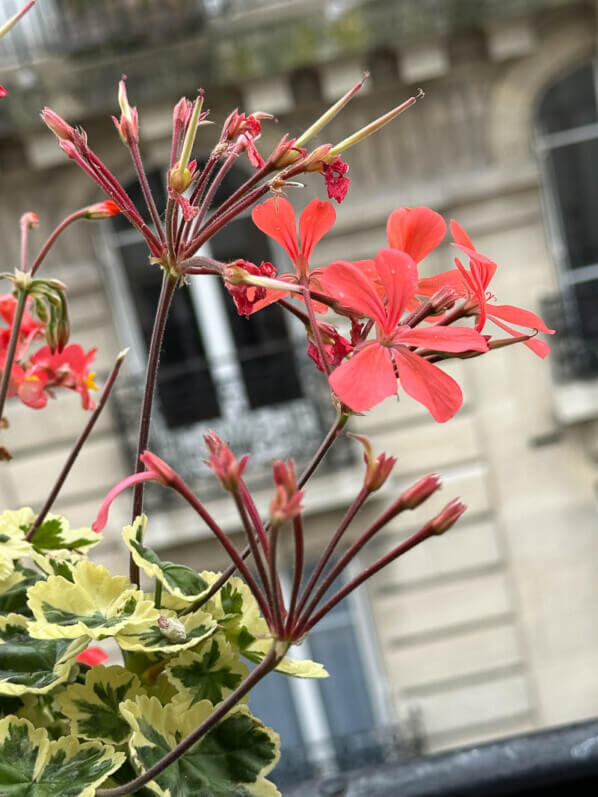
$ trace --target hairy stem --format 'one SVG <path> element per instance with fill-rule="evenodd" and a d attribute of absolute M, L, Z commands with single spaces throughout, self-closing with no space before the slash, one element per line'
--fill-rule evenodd
<path fill-rule="evenodd" d="M 144 773 L 128 783 L 114 788 L 97 790 L 96 797 L 117 797 L 135 792 L 161 773 L 171 764 L 178 760 L 183 754 L 211 730 L 261 679 L 276 667 L 282 656 L 273 646 L 263 659 L 249 675 L 223 702 L 219 704 L 207 719 L 160 760 Z"/>
<path fill-rule="evenodd" d="M 128 141 L 128 146 L 135 168 L 145 201 L 153 221 L 157 233 L 162 244 L 166 243 L 164 231 L 156 205 L 152 194 L 144 167 L 141 158 L 137 141 L 131 137 L 127 137 Z"/>
<path fill-rule="evenodd" d="M 119 354 L 107 380 L 96 407 L 76 442 L 63 467 L 43 507 L 36 518 L 26 537 L 27 541 L 31 541 L 34 537 L 37 530 L 41 525 L 56 499 L 78 456 L 84 444 L 92 431 L 104 408 L 117 378 L 126 354 L 126 350 Z"/>
<path fill-rule="evenodd" d="M 39 267 L 60 234 L 73 222 L 84 217 L 84 210 L 78 210 L 65 218 L 54 230 L 43 245 L 39 253 L 34 260 L 30 270 L 31 276 L 34 276 Z"/>

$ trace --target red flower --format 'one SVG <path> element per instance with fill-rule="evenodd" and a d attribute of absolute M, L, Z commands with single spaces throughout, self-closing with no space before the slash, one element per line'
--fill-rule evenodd
<path fill-rule="evenodd" d="M 446 234 L 446 224 L 441 215 L 427 207 L 422 206 L 413 208 L 400 207 L 394 210 L 389 216 L 386 229 L 389 247 L 408 253 L 417 264 L 440 244 Z"/>
<path fill-rule="evenodd" d="M 348 191 L 351 180 L 345 176 L 349 169 L 349 164 L 343 162 L 340 156 L 330 163 L 324 163 L 322 171 L 329 199 L 334 199 L 340 204 L 344 199 Z"/>
<path fill-rule="evenodd" d="M 40 379 L 47 376 L 47 387 L 64 387 L 78 392 L 81 396 L 83 409 L 94 409 L 95 405 L 91 399 L 89 391 L 97 389 L 94 382 L 95 372 L 90 372 L 89 367 L 95 356 L 97 349 L 92 349 L 86 354 L 80 345 L 72 344 L 65 347 L 62 352 L 53 354 L 48 346 L 43 347 L 30 358 L 32 366 L 27 373 L 28 378 L 36 377 Z"/>
<path fill-rule="evenodd" d="M 284 248 L 295 267 L 297 274 L 280 274 L 277 279 L 287 282 L 297 284 L 300 277 L 308 275 L 310 287 L 321 291 L 319 279 L 323 269 L 309 270 L 309 259 L 316 245 L 333 225 L 336 219 L 336 214 L 331 203 L 315 199 L 310 202 L 299 216 L 299 239 L 297 235 L 297 223 L 294 209 L 289 201 L 281 197 L 275 197 L 267 200 L 253 209 L 252 218 L 255 225 L 264 233 L 275 240 Z M 264 299 L 254 305 L 253 312 L 258 310 L 288 295 L 287 292 L 267 289 Z M 314 310 L 325 313 L 328 307 L 315 301 Z"/>
<path fill-rule="evenodd" d="M 477 251 L 468 235 L 458 223 L 452 220 L 450 226 L 456 246 L 469 256 L 470 264 L 469 272 L 463 265 L 459 259 L 455 258 L 457 268 L 420 281 L 417 292 L 421 296 L 431 296 L 440 288 L 447 285 L 455 290 L 458 295 L 466 299 L 465 311 L 477 316 L 476 329 L 481 332 L 484 327 L 487 318 L 510 335 L 517 337 L 521 334 L 505 323 L 514 324 L 549 334 L 554 334 L 535 313 L 515 306 L 491 304 L 491 300 L 495 299 L 494 295 L 487 289 L 497 269 L 497 264 Z M 532 339 L 522 342 L 540 357 L 545 358 L 551 350 L 548 344 L 538 339 Z"/>
<path fill-rule="evenodd" d="M 370 318 L 376 322 L 376 340 L 368 340 L 358 345 L 353 355 L 333 372 L 330 379 L 331 386 L 342 402 L 355 411 L 366 411 L 397 392 L 397 375 L 405 392 L 428 408 L 433 417 L 440 422 L 446 421 L 455 414 L 462 404 L 462 395 L 458 384 L 440 369 L 412 350 L 413 347 L 442 352 L 487 351 L 488 347 L 484 338 L 476 331 L 460 327 L 437 326 L 432 328 L 414 328 L 400 324 L 401 315 L 417 291 L 417 267 L 411 255 L 392 249 L 382 249 L 375 258 L 377 274 L 386 291 L 387 300 L 386 305 L 380 298 L 374 284 L 353 264 L 341 261 L 331 264 L 322 275 L 321 281 L 325 291 L 336 297 L 345 305 L 355 310 L 356 315 Z"/>

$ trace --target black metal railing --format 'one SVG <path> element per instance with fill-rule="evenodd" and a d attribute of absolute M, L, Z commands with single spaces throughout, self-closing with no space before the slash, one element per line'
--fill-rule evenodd
<path fill-rule="evenodd" d="M 598 721 L 592 721 L 555 728 L 453 751 L 386 766 L 375 765 L 361 771 L 344 772 L 332 778 L 306 781 L 295 788 L 284 790 L 284 797 L 496 797 L 594 797 L 598 792 Z"/>
<path fill-rule="evenodd" d="M 590 379 L 598 377 L 598 339 L 589 337 L 584 331 L 583 324 L 573 300 L 569 308 L 567 296 L 559 294 L 542 299 L 541 310 L 542 318 L 549 327 L 555 329 L 557 333 L 549 340 L 552 352 L 550 359 L 556 381 L 561 382 L 567 382 L 576 379 Z"/>
<path fill-rule="evenodd" d="M 299 394 L 292 399 L 252 408 L 235 394 L 240 392 L 239 371 L 236 377 L 211 374 L 218 393 L 224 399 L 222 415 L 202 419 L 200 396 L 193 397 L 198 405 L 198 420 L 181 424 L 172 422 L 173 415 L 162 412 L 160 387 L 157 392 L 149 448 L 175 468 L 188 483 L 204 495 L 221 491 L 219 484 L 205 462 L 208 454 L 202 436 L 211 428 L 227 443 L 238 457 L 248 453 L 251 459 L 246 471 L 246 481 L 253 489 L 271 484 L 271 462 L 276 459 L 293 459 L 297 474 L 305 466 L 319 446 L 335 419 L 335 413 L 325 379 L 302 350 L 289 350 L 288 356 L 294 358 L 300 386 Z M 132 465 L 135 456 L 137 427 L 143 389 L 143 378 L 121 379 L 112 394 L 112 407 L 124 449 L 125 461 Z M 320 467 L 325 471 L 351 465 L 354 460 L 353 449 L 348 438 L 341 438 L 334 445 Z M 282 380 L 286 376 L 265 371 L 265 378 Z M 155 491 L 157 500 L 163 501 L 168 491 Z M 274 395 L 274 385 L 266 394 Z M 170 395 L 169 390 L 163 390 L 161 395 Z M 168 376 L 164 385 L 168 389 Z"/>

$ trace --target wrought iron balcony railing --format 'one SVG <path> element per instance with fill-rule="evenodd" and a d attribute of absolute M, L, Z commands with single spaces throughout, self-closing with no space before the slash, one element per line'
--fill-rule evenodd
<path fill-rule="evenodd" d="M 541 315 L 549 327 L 555 329 L 556 333 L 550 340 L 552 354 L 550 359 L 555 377 L 558 382 L 567 382 L 576 379 L 589 379 L 598 377 L 598 339 L 588 337 L 583 330 L 583 321 L 579 316 L 576 307 L 567 308 L 567 298 L 559 294 L 547 297 L 541 302 L 542 311 Z"/>
<path fill-rule="evenodd" d="M 288 400 L 276 399 L 285 375 L 275 370 L 263 370 L 258 377 L 271 383 L 261 386 L 260 396 L 272 396 L 272 404 L 252 408 L 247 405 L 247 399 L 237 395 L 240 385 L 238 376 L 225 372 L 214 378 L 223 409 L 220 415 L 204 420 L 191 421 L 188 402 L 202 400 L 185 389 L 178 393 L 179 369 L 174 369 L 169 376 L 167 369 L 157 392 L 149 448 L 174 467 L 193 488 L 201 491 L 202 495 L 221 493 L 220 485 L 204 462 L 208 454 L 202 437 L 210 428 L 229 444 L 234 453 L 240 457 L 249 452 L 251 459 L 245 474 L 247 483 L 254 488 L 271 485 L 271 462 L 276 459 L 293 458 L 298 474 L 312 457 L 334 421 L 335 413 L 324 378 L 307 359 L 304 351 L 289 350 L 288 356 L 295 358 L 300 386 L 299 394 Z M 112 395 L 112 405 L 128 463 L 134 463 L 138 420 L 143 388 L 143 378 L 121 379 Z M 349 439 L 341 438 L 336 442 L 320 467 L 325 471 L 351 465 L 354 459 Z M 161 394 L 188 404 L 177 404 L 174 412 L 161 409 Z M 162 501 L 167 491 L 155 491 L 156 499 Z"/>

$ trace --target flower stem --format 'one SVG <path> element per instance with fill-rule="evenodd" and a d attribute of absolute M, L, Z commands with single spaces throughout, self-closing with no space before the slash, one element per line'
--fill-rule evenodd
<path fill-rule="evenodd" d="M 153 220 L 156 231 L 162 244 L 166 243 L 165 236 L 158 211 L 151 191 L 145 170 L 140 155 L 138 143 L 133 137 L 127 137 L 128 146 L 135 168 L 147 207 Z"/>
<path fill-rule="evenodd" d="M 83 217 L 85 212 L 82 210 L 78 210 L 65 218 L 54 230 L 45 242 L 33 263 L 30 270 L 31 276 L 34 276 L 37 270 L 45 258 L 48 252 L 53 245 L 60 234 L 73 222 Z"/>
<path fill-rule="evenodd" d="M 144 392 L 138 437 L 136 460 L 136 473 L 142 472 L 145 467 L 140 458 L 148 444 L 152 409 L 157 377 L 160 352 L 168 313 L 177 282 L 164 271 L 161 292 L 157 308 L 149 351 Z M 144 482 L 140 482 L 134 487 L 132 517 L 132 522 L 142 513 L 143 507 Z M 130 579 L 132 583 L 139 583 L 139 569 L 130 555 L 129 562 Z"/>
<path fill-rule="evenodd" d="M 264 658 L 249 675 L 224 701 L 220 703 L 203 723 L 145 772 L 128 783 L 114 788 L 97 790 L 96 797 L 120 797 L 135 792 L 157 776 L 178 759 L 212 729 L 263 677 L 273 670 L 282 658 L 274 644 Z"/>
<path fill-rule="evenodd" d="M 298 515 L 293 521 L 295 555 L 294 560 L 294 575 L 288 614 L 285 630 L 286 635 L 289 635 L 294 623 L 294 619 L 297 613 L 296 609 L 296 605 L 300 587 L 303 576 L 304 562 L 304 541 L 303 524 L 301 515 Z"/>
<path fill-rule="evenodd" d="M 237 488 L 232 494 L 247 537 L 248 544 L 255 562 L 268 605 L 272 605 L 272 593 L 270 588 L 270 584 L 263 557 L 256 540 L 256 532 L 252 527 L 247 512 L 242 495 Z"/>
<path fill-rule="evenodd" d="M 27 541 L 31 541 L 34 537 L 36 532 L 49 512 L 61 489 L 84 444 L 96 423 L 106 403 L 114 385 L 127 352 L 126 349 L 118 355 L 95 409 L 76 442 L 59 475 L 43 507 L 36 518 L 26 537 Z"/>
<path fill-rule="evenodd" d="M 27 291 L 20 289 L 17 304 L 13 318 L 12 327 L 0 383 L 0 418 L 2 418 L 4 406 L 9 384 L 19 336 L 20 329 L 26 305 L 28 295 Z"/>

